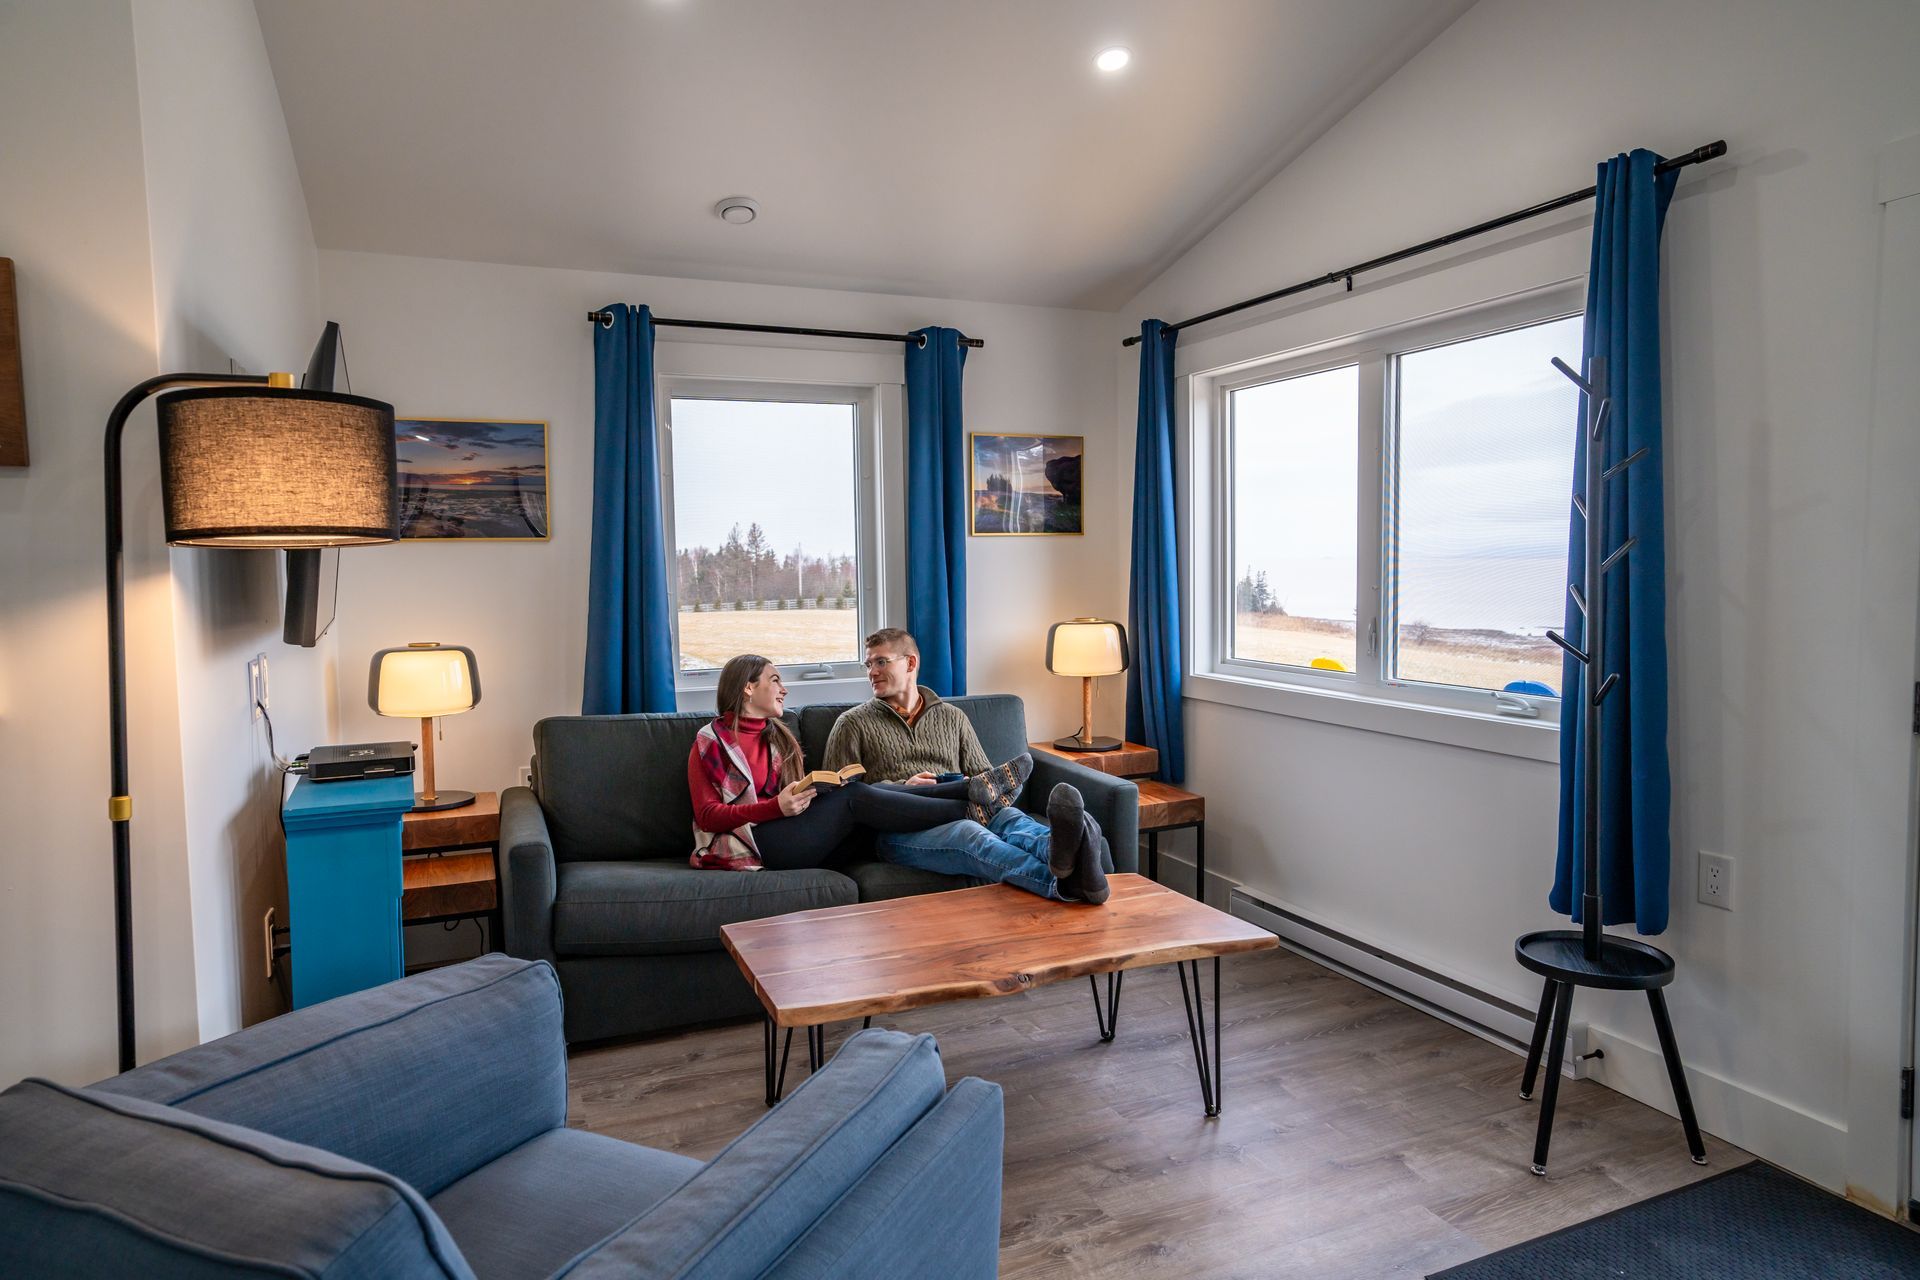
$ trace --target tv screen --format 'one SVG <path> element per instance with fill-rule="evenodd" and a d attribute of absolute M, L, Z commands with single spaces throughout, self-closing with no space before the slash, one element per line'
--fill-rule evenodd
<path fill-rule="evenodd" d="M 303 647 L 313 647 L 334 621 L 337 600 L 338 550 L 326 549 L 291 550 L 284 553 L 284 643 Z M 338 322 L 328 321 L 312 352 L 302 383 L 304 389 L 334 391 L 336 371 L 341 365 L 342 346 Z"/>

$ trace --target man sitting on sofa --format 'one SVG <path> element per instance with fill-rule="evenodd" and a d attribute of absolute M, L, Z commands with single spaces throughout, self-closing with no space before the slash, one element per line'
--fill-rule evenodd
<path fill-rule="evenodd" d="M 1046 825 L 1008 804 L 985 825 L 967 819 L 916 832 L 883 834 L 876 837 L 876 852 L 883 860 L 935 872 L 1008 882 L 1044 897 L 1100 904 L 1110 896 L 1103 865 L 1107 843 L 1076 787 L 1062 782 L 1049 794 Z M 867 638 L 865 665 L 875 698 L 842 714 L 831 730 L 824 753 L 824 768 L 836 770 L 859 762 L 868 781 L 929 785 L 943 780 L 942 775 L 976 775 L 992 767 L 966 714 L 918 686 L 919 649 L 911 633 L 887 627 Z"/>

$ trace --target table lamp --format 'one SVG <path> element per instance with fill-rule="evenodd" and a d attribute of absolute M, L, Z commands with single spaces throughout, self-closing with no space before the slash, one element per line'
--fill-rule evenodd
<path fill-rule="evenodd" d="M 435 789 L 434 718 L 466 711 L 475 706 L 481 696 L 474 653 L 467 647 L 417 641 L 404 647 L 382 649 L 372 656 L 369 681 L 369 705 L 380 715 L 421 720 L 423 788 L 416 793 L 414 811 L 433 811 L 461 807 L 475 802 L 473 791 Z"/>
<path fill-rule="evenodd" d="M 1046 663 L 1049 671 L 1057 675 L 1078 676 L 1083 679 L 1083 721 L 1078 734 L 1056 740 L 1053 745 L 1063 751 L 1114 751 L 1123 745 L 1120 739 L 1109 737 L 1095 737 L 1092 730 L 1092 703 L 1093 679 L 1098 676 L 1118 674 L 1127 670 L 1130 661 L 1125 629 L 1119 622 L 1094 618 L 1079 618 L 1053 624 L 1048 633 Z"/>
<path fill-rule="evenodd" d="M 131 796 L 127 715 L 123 438 L 126 424 L 143 401 L 163 390 L 157 408 L 165 534 L 168 544 L 228 548 L 300 549 L 387 542 L 399 536 L 397 462 L 391 405 L 364 397 L 297 388 L 291 373 L 263 375 L 184 372 L 152 377 L 126 391 L 108 416 L 105 437 L 105 524 L 110 770 L 109 820 L 112 829 L 119 1066 L 123 1072 L 135 1066 L 134 984 L 132 940 Z"/>

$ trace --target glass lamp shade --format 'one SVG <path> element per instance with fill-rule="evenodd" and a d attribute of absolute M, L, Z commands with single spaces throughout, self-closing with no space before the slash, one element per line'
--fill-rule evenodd
<path fill-rule="evenodd" d="M 463 712 L 477 705 L 480 695 L 476 661 L 469 647 L 416 642 L 405 647 L 382 649 L 372 656 L 369 684 L 369 706 L 383 716 L 427 719 Z"/>
<path fill-rule="evenodd" d="M 1089 677 L 1117 674 L 1127 670 L 1130 660 L 1125 629 L 1119 622 L 1092 618 L 1081 618 L 1053 624 L 1048 633 L 1046 663 L 1049 671 L 1057 675 Z"/>
<path fill-rule="evenodd" d="M 170 544 L 262 548 L 303 548 L 393 541 L 398 535 L 399 507 L 393 409 L 387 403 L 340 393 L 239 386 L 181 390 L 161 396 L 157 405 L 166 536 Z"/>

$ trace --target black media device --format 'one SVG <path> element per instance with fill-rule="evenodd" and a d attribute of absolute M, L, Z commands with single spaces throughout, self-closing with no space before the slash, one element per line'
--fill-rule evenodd
<path fill-rule="evenodd" d="M 405 776 L 414 773 L 414 750 L 411 741 L 339 745 L 315 747 L 308 755 L 306 776 L 317 782 L 360 779 L 393 775 Z"/>
<path fill-rule="evenodd" d="M 285 571 L 285 605 L 282 641 L 289 645 L 312 648 L 333 622 L 337 590 L 338 548 L 309 548 L 284 551 Z M 337 322 L 328 321 L 313 351 L 302 382 L 303 389 L 333 391 L 341 348 L 340 328 Z"/>

